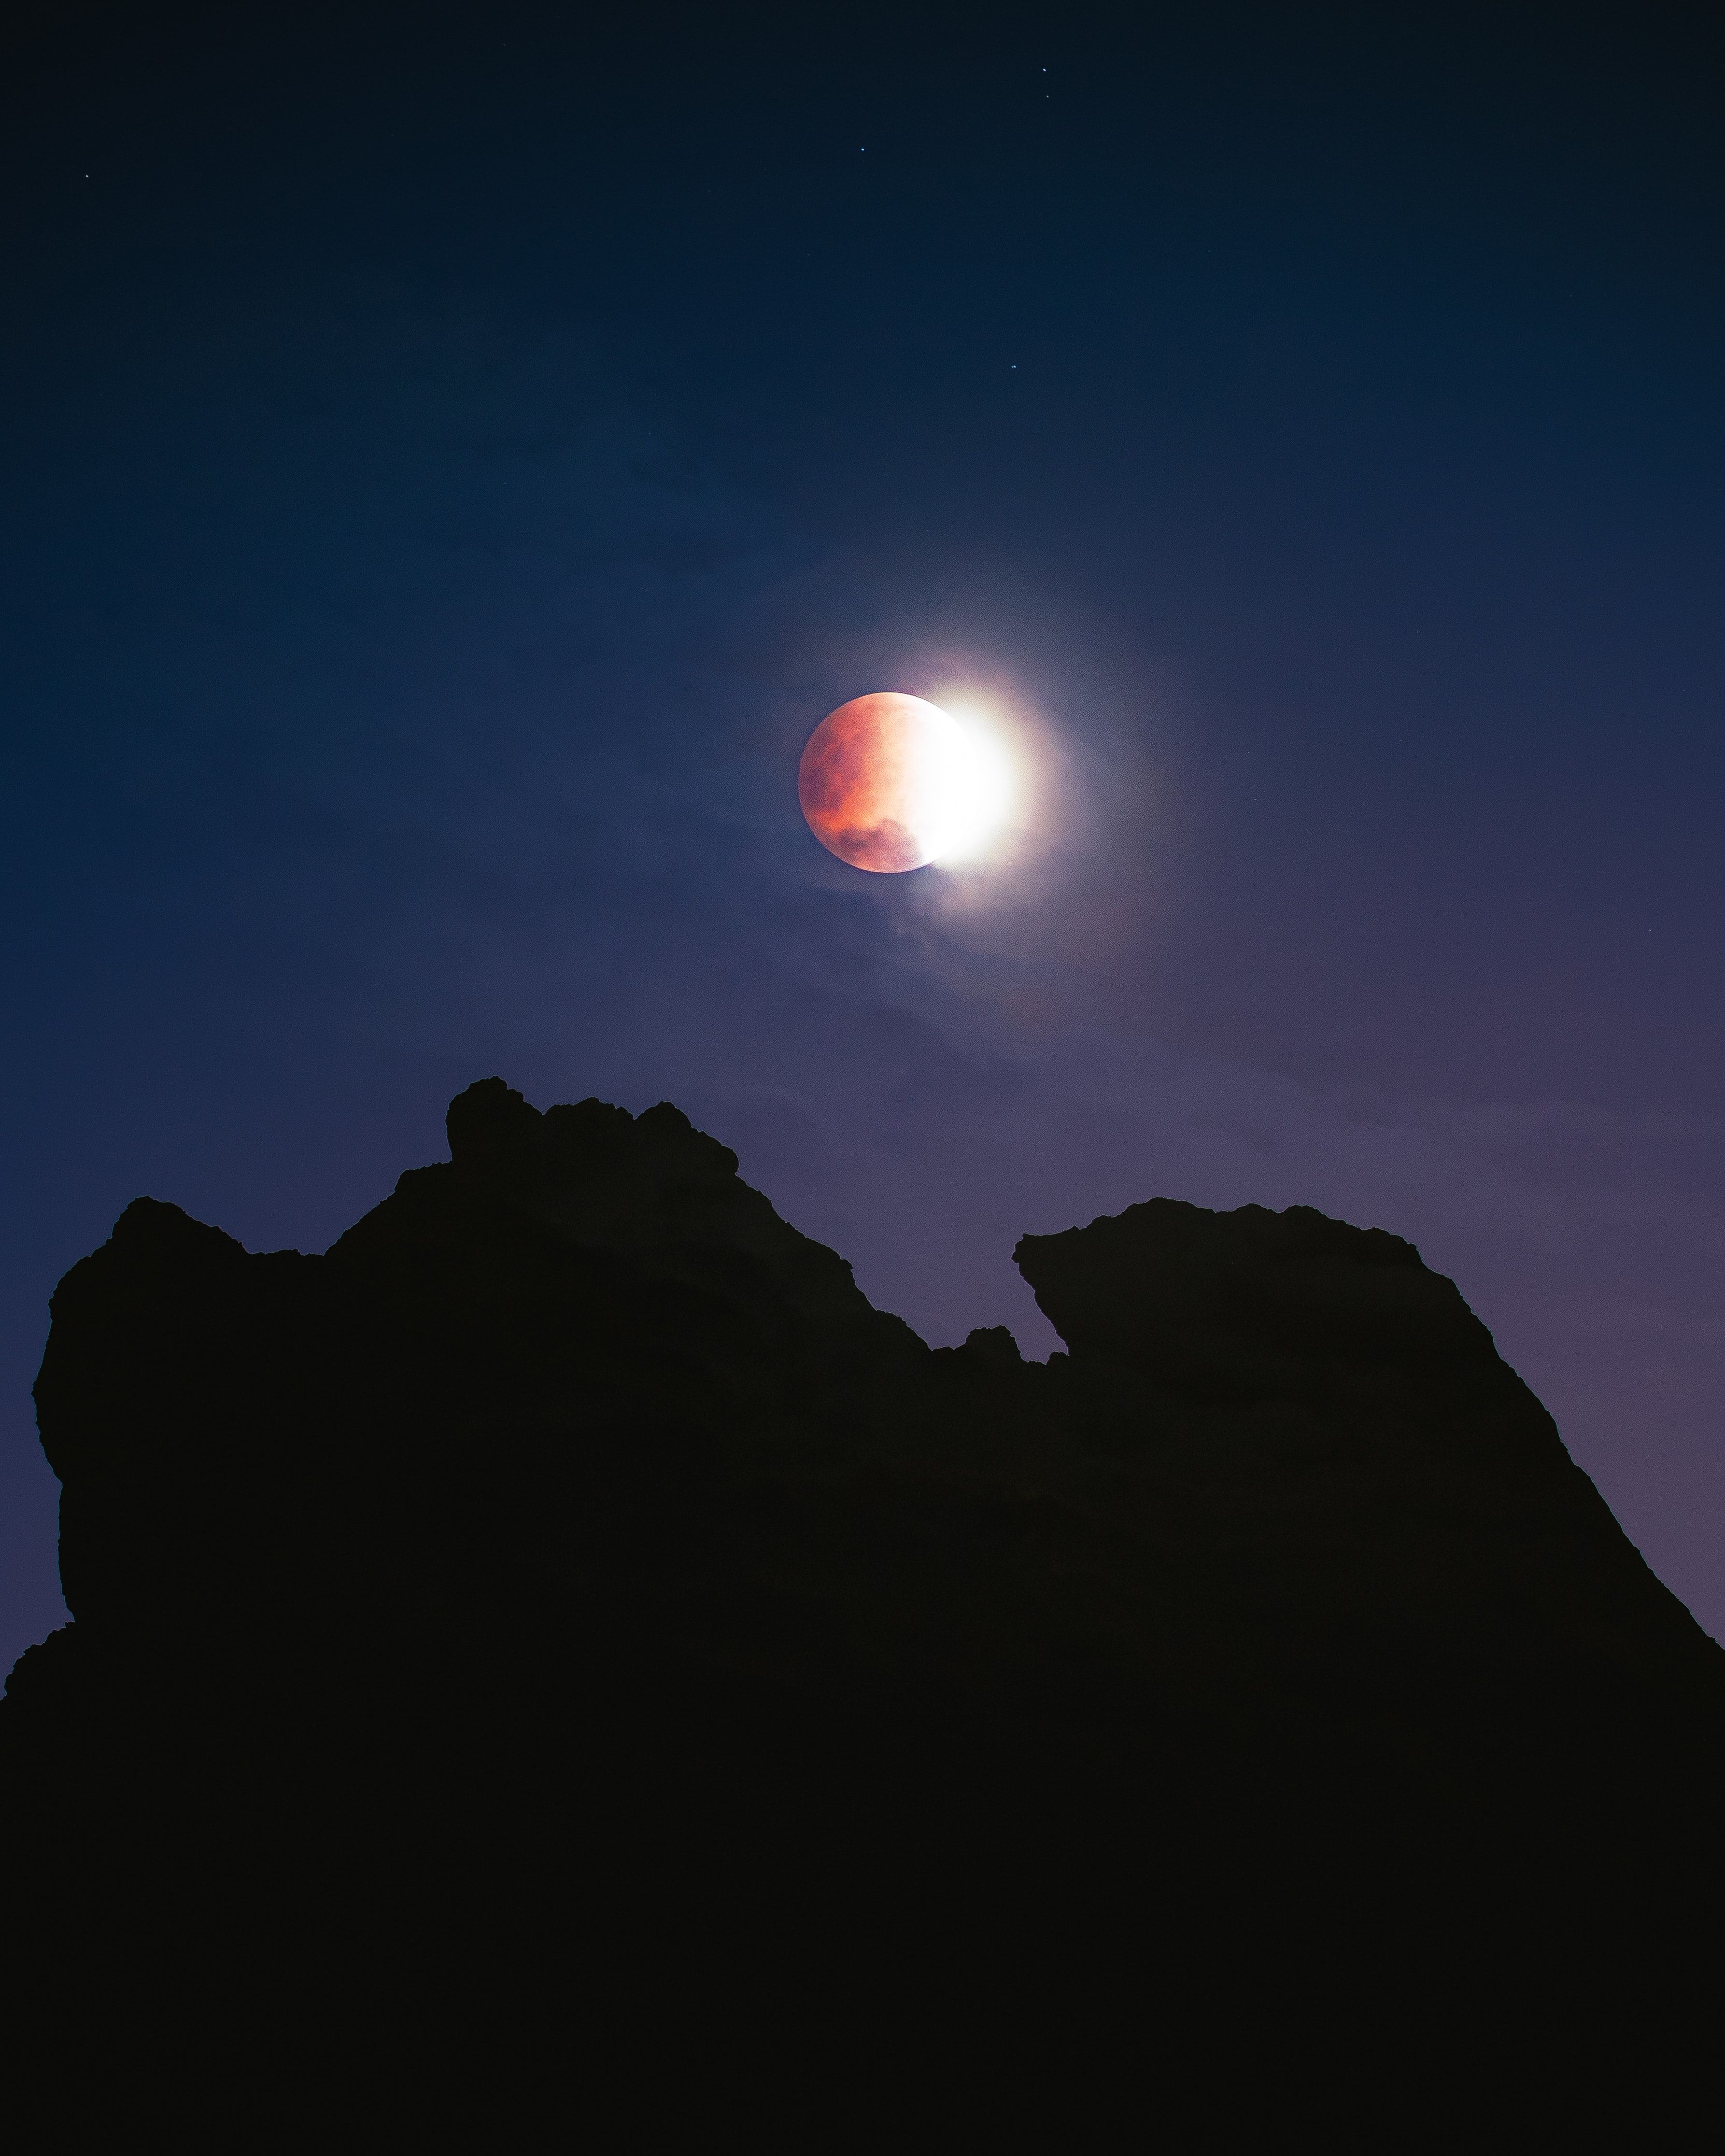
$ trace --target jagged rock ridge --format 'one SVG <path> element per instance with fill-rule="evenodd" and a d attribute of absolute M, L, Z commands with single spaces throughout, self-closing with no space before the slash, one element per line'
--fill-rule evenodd
<path fill-rule="evenodd" d="M 1018 1247 L 1019 1263 L 1070 1352 L 1028 1365 L 1003 1327 L 934 1353 L 737 1177 L 736 1157 L 665 1104 L 636 1118 L 594 1101 L 539 1113 L 495 1078 L 451 1103 L 449 1163 L 416 1170 L 323 1256 L 254 1255 L 172 1206 L 142 1199 L 60 1285 L 37 1394 L 44 1448 L 63 1484 L 62 1575 L 75 1622 L 18 1664 L 0 1715 L 0 1766 L 13 1835 L 41 1849 L 60 1937 L 69 1887 L 85 1937 L 112 1899 L 185 1892 L 208 1910 L 218 1874 L 279 1928 L 299 1902 L 339 1932 L 377 1878 L 438 1870 L 455 1928 L 490 1922 L 497 1864 L 541 1899 L 572 1893 L 572 1849 L 611 1852 L 578 1890 L 596 1937 L 649 1903 L 680 1937 L 747 1876 L 756 1919 L 808 1892 L 914 1923 L 919 1894 L 993 1893 L 1005 1866 L 1032 1910 L 1085 1903 L 1104 1929 L 1148 1895 L 1178 1933 L 1180 1896 L 1261 1900 L 1342 1859 L 1399 1877 L 1404 1905 L 1548 1891 L 1605 1851 L 1700 1846 L 1725 1732 L 1722 1655 L 1646 1568 L 1459 1293 L 1398 1239 L 1296 1209 L 1219 1215 L 1163 1200 Z M 410 1896 L 390 1920 L 428 1952 Z"/>

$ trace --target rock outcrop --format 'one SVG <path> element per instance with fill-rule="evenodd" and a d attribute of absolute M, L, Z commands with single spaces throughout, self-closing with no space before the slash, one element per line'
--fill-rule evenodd
<path fill-rule="evenodd" d="M 1416 1977 L 1432 2025 L 1515 2011 L 1556 2027 L 1602 1997 L 1681 2032 L 1681 2001 L 1647 1969 L 1682 1970 L 1719 1905 L 1712 1825 L 1725 1752 L 1725 1658 L 1649 1571 L 1458 1291 L 1400 1240 L 1301 1209 L 1214 1214 L 1164 1200 L 1019 1246 L 1018 1262 L 1070 1352 L 1028 1364 L 1004 1327 L 933 1353 L 737 1177 L 736 1158 L 666 1104 L 635 1118 L 593 1101 L 539 1113 L 494 1079 L 451 1103 L 449 1163 L 417 1170 L 322 1256 L 251 1253 L 170 1205 L 141 1199 L 60 1285 L 37 1394 L 44 1445 L 63 1486 L 62 1576 L 74 1622 L 19 1661 L 0 1710 L 0 1784 L 28 2014 L 69 1986 L 130 2027 L 154 1996 L 181 2029 L 278 2019 L 311 1988 L 410 2022 L 482 1963 L 514 1999 L 547 1953 L 618 2045 L 645 2019 L 685 2049 L 722 2025 L 922 1985 L 1014 2014 L 1061 1967 L 1069 2005 L 1157 1945 L 1135 1984 L 1219 1985 L 1242 2014 L 1241 1955 L 1261 1979 L 1368 2013 Z"/>

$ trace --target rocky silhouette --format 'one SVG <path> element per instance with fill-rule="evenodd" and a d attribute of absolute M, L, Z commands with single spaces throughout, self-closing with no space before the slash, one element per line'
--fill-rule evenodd
<path fill-rule="evenodd" d="M 1018 1246 L 1017 1261 L 1069 1352 L 1027 1364 L 1004 1327 L 933 1352 L 737 1177 L 736 1157 L 665 1104 L 636 1117 L 593 1101 L 538 1112 L 495 1078 L 450 1104 L 449 1163 L 418 1169 L 321 1256 L 254 1253 L 172 1205 L 142 1198 L 59 1286 L 36 1395 L 44 1446 L 62 1486 L 61 1575 L 74 1621 L 18 1661 L 0 1717 L 15 2027 L 57 2061 L 54 2102 L 116 2100 L 160 2076 L 245 2109 L 264 2086 L 330 2091 L 365 2051 L 435 2087 L 495 2015 L 516 2046 L 578 2076 L 647 2050 L 700 2079 L 781 2047 L 775 2075 L 865 2109 L 882 2070 L 836 2064 L 835 2039 L 898 2014 L 893 2056 L 964 2055 L 982 2032 L 1081 2024 L 1108 2063 L 1083 2078 L 1123 2102 L 1155 2026 L 1232 2038 L 1285 2079 L 1330 2057 L 1338 2015 L 1373 2053 L 1473 2102 L 1506 2032 L 1573 2091 L 1603 2038 L 1673 2072 L 1703 2044 L 1719 1887 L 1714 1825 L 1725 1741 L 1725 1657 L 1650 1572 L 1459 1293 L 1402 1240 L 1299 1209 L 1216 1214 L 1164 1199 Z"/>

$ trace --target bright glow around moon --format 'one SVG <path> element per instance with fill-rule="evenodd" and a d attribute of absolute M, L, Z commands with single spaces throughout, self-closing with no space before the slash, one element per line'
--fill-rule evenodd
<path fill-rule="evenodd" d="M 944 723 L 931 732 L 922 780 L 925 803 L 922 824 L 932 860 L 954 862 L 971 859 L 983 852 L 1011 814 L 1016 798 L 1015 773 L 1003 743 L 968 715 L 958 716 L 932 705 L 927 707 Z"/>
<path fill-rule="evenodd" d="M 878 692 L 854 700 L 829 714 L 810 737 L 798 768 L 799 796 L 806 819 L 820 842 L 843 860 L 874 873 L 900 873 L 937 861 L 953 864 L 978 859 L 1012 814 L 1019 791 L 1017 772 L 1004 744 L 988 725 L 969 712 L 960 716 L 915 696 Z"/>

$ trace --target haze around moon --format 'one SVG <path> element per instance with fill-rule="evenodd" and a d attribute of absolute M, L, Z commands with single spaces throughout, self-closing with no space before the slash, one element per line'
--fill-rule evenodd
<path fill-rule="evenodd" d="M 922 698 L 898 692 L 876 692 L 855 698 L 829 713 L 811 735 L 798 764 L 798 796 L 805 819 L 824 847 L 850 865 L 876 874 L 903 873 L 938 861 L 967 858 L 984 845 L 1010 810 L 1014 788 L 1012 768 L 998 745 L 979 729 Z"/>

